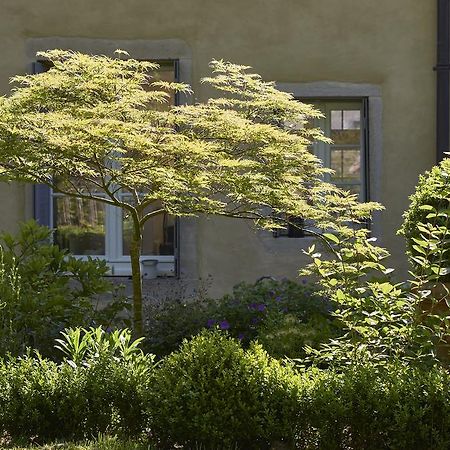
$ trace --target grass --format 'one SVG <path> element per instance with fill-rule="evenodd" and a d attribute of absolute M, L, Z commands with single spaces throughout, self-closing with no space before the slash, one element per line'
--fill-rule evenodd
<path fill-rule="evenodd" d="M 133 441 L 123 441 L 115 437 L 100 436 L 97 440 L 78 443 L 65 442 L 43 445 L 25 445 L 27 444 L 20 445 L 16 443 L 5 446 L 1 445 L 1 448 L 12 450 L 70 450 L 153 450 L 148 444 L 144 444 Z"/>

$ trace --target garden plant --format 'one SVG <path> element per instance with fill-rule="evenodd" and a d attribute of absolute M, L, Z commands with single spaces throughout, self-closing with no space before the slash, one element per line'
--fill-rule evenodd
<path fill-rule="evenodd" d="M 315 286 L 306 280 L 299 283 L 287 279 L 279 280 L 264 278 L 254 283 L 241 283 L 233 288 L 233 292 L 218 299 L 211 299 L 203 295 L 193 298 L 166 298 L 162 301 L 150 303 L 146 309 L 147 326 L 145 348 L 159 357 L 164 356 L 177 349 L 184 339 L 193 337 L 204 329 L 219 329 L 238 339 L 246 347 L 252 341 L 257 339 L 272 356 L 296 358 L 304 356 L 303 346 L 308 345 L 315 347 L 340 334 L 340 327 L 332 315 L 332 306 L 329 300 L 320 295 Z"/>
<path fill-rule="evenodd" d="M 323 181 L 325 170 L 307 148 L 311 141 L 325 139 L 320 131 L 305 126 L 318 112 L 249 72 L 248 68 L 213 60 L 211 77 L 204 79 L 219 95 L 206 102 L 160 109 L 156 105 L 167 100 L 170 91 L 187 96 L 191 89 L 183 84 L 152 81 L 153 64 L 130 59 L 120 51 L 116 59 L 57 50 L 42 53 L 52 67 L 47 73 L 15 78 L 16 91 L 0 101 L 0 175 L 5 179 L 47 184 L 60 194 L 102 202 L 125 210 L 135 223 L 131 256 L 134 288 L 134 330 L 112 330 L 92 320 L 92 298 L 109 290 L 104 280 L 105 262 L 77 260 L 48 242 L 50 231 L 32 223 L 24 224 L 18 236 L 3 235 L 0 264 L 0 439 L 10 447 L 19 442 L 98 441 L 98 448 L 140 448 L 140 444 L 156 448 L 229 449 L 295 448 L 309 450 L 450 449 L 450 375 L 444 359 L 438 353 L 439 345 L 446 341 L 449 320 L 447 310 L 423 310 L 424 301 L 443 302 L 430 296 L 434 286 L 448 277 L 449 163 L 445 162 L 420 181 L 403 228 L 413 266 L 413 282 L 397 282 L 384 261 L 390 254 L 370 236 L 371 213 L 382 208 L 376 203 L 358 203 L 356 196 Z M 267 279 L 253 285 L 241 284 L 219 302 L 203 299 L 201 303 L 174 303 L 161 313 L 150 311 L 147 347 L 159 352 L 161 360 L 141 349 L 143 328 L 141 283 L 139 259 L 143 225 L 156 214 L 191 215 L 206 213 L 247 219 L 271 230 L 301 217 L 318 241 L 306 251 L 312 262 L 302 273 L 312 275 L 316 286 Z M 61 355 L 57 362 L 39 353 L 58 334 L 53 347 Z M 173 326 L 174 313 L 183 319 Z"/>
<path fill-rule="evenodd" d="M 64 328 L 80 326 L 91 326 L 118 327 L 123 326 L 127 323 L 125 311 L 130 307 L 119 287 L 114 287 L 105 277 L 107 266 L 103 261 L 91 259 L 79 260 L 51 243 L 51 232 L 47 227 L 39 226 L 34 220 L 20 225 L 19 232 L 15 235 L 3 232 L 0 236 L 0 355 L 12 354 L 19 355 L 26 353 L 28 347 L 37 350 L 47 356 L 55 356 L 54 340 Z M 101 305 L 101 297 L 108 300 L 108 305 Z"/>
<path fill-rule="evenodd" d="M 370 204 L 360 207 L 354 199 L 343 196 L 338 188 L 323 181 L 325 170 L 318 159 L 307 150 L 312 141 L 326 140 L 320 130 L 305 126 L 310 119 L 322 115 L 309 105 L 296 101 L 292 95 L 277 90 L 274 83 L 263 82 L 260 76 L 249 72 L 247 67 L 219 61 L 211 61 L 212 76 L 201 80 L 219 94 L 205 102 L 169 107 L 163 110 L 158 105 L 168 102 L 171 92 L 189 96 L 191 88 L 184 84 L 151 80 L 151 73 L 158 65 L 128 58 L 124 52 L 118 50 L 117 57 L 91 56 L 70 51 L 53 50 L 37 54 L 39 58 L 47 60 L 50 68 L 46 73 L 13 77 L 13 94 L 0 100 L 0 176 L 4 180 L 17 180 L 48 185 L 57 193 L 122 208 L 133 222 L 133 233 L 130 254 L 133 277 L 133 310 L 134 330 L 138 336 L 143 333 L 140 259 L 143 225 L 153 216 L 165 213 L 177 216 L 212 214 L 251 220 L 260 226 L 273 229 L 286 217 L 301 217 L 319 221 L 325 226 L 334 220 L 328 208 L 345 204 L 362 217 L 376 205 Z"/>

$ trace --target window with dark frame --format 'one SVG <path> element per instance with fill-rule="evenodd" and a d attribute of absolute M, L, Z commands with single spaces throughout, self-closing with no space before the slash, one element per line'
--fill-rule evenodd
<path fill-rule="evenodd" d="M 332 144 L 321 142 L 311 144 L 311 152 L 321 159 L 325 167 L 333 169 L 334 173 L 325 175 L 325 180 L 334 184 L 357 195 L 361 202 L 367 201 L 369 197 L 368 143 L 367 99 L 301 99 L 305 102 L 312 104 L 323 113 L 325 117 L 311 121 L 311 126 L 322 129 L 325 135 L 333 140 Z M 290 217 L 286 228 L 273 231 L 274 237 L 304 238 L 308 233 L 303 229 L 306 223 L 305 219 Z"/>
<path fill-rule="evenodd" d="M 90 257 L 96 257 L 107 260 L 114 274 L 114 264 L 120 263 L 122 276 L 128 272 L 123 266 L 129 263 L 129 248 L 131 237 L 131 220 L 122 209 L 91 200 L 73 198 L 52 192 L 50 188 L 40 185 L 35 185 L 35 218 L 42 224 L 48 225 L 54 229 L 54 242 L 62 248 L 69 250 L 73 254 L 81 258 Z M 168 264 L 173 266 L 164 274 L 168 275 L 176 273 L 175 261 L 177 241 L 177 222 L 176 218 L 167 214 L 160 214 L 148 220 L 144 227 L 142 255 L 142 259 L 154 258 L 165 264 L 166 270 Z M 156 60 L 160 67 L 152 76 L 163 81 L 178 81 L 178 60 L 168 60 L 160 61 Z M 46 61 L 40 61 L 34 65 L 34 73 L 44 72 L 50 68 L 50 64 Z M 177 95 L 173 94 L 170 100 L 170 106 L 178 103 Z M 155 209 L 156 205 L 151 205 L 148 209 Z"/>

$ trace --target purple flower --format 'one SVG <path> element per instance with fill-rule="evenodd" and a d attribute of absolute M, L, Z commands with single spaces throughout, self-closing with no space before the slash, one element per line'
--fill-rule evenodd
<path fill-rule="evenodd" d="M 280 302 L 281 302 L 282 298 L 281 296 L 277 296 L 275 299 L 275 301 Z"/>
<path fill-rule="evenodd" d="M 209 328 L 212 328 L 216 323 L 217 322 L 213 319 L 209 319 L 207 322 L 206 326 Z"/>
<path fill-rule="evenodd" d="M 228 330 L 230 327 L 230 325 L 228 321 L 226 320 L 224 320 L 219 323 L 219 328 L 222 330 Z"/>
<path fill-rule="evenodd" d="M 262 320 L 258 317 L 254 317 L 253 319 L 252 317 L 251 323 L 256 325 L 257 324 Z"/>
<path fill-rule="evenodd" d="M 272 291 L 269 291 L 269 295 L 273 297 L 274 297 L 276 293 L 274 290 L 270 290 Z"/>
<path fill-rule="evenodd" d="M 307 280 L 305 279 L 303 279 L 302 282 L 302 284 L 305 284 L 303 285 L 307 284 Z"/>
<path fill-rule="evenodd" d="M 238 340 L 242 341 L 244 339 L 245 335 L 244 333 L 239 333 L 238 336 Z"/>
<path fill-rule="evenodd" d="M 264 312 L 266 308 L 266 306 L 265 304 L 261 304 L 253 303 L 249 305 L 249 309 L 252 309 L 260 312 Z"/>

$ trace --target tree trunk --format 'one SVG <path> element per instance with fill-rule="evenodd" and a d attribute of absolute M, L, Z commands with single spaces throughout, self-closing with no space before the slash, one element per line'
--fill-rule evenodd
<path fill-rule="evenodd" d="M 141 266 L 140 261 L 142 238 L 141 228 L 139 224 L 139 217 L 132 216 L 133 220 L 133 234 L 130 246 L 130 254 L 132 274 L 133 298 L 133 330 L 136 337 L 141 337 L 143 334 L 143 312 L 142 287 Z"/>

